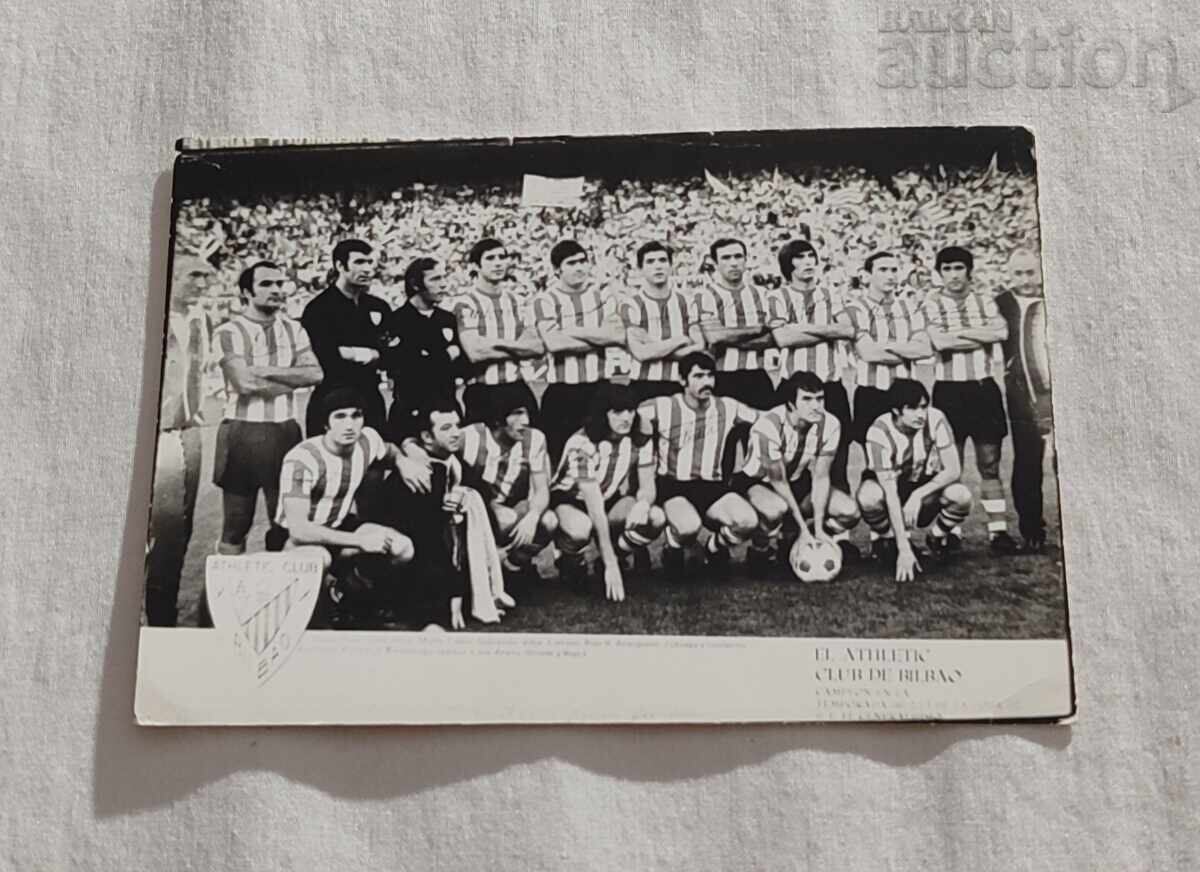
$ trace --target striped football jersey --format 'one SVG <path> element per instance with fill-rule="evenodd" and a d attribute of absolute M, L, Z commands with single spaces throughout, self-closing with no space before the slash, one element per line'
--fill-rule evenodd
<path fill-rule="evenodd" d="M 308 520 L 324 527 L 339 528 L 351 512 L 357 492 L 370 465 L 387 457 L 386 442 L 372 427 L 364 427 L 356 443 L 347 455 L 334 454 L 323 445 L 323 436 L 310 437 L 294 447 L 286 454 L 281 468 L 280 491 L 282 497 L 276 521 L 286 527 L 284 504 L 288 498 L 306 498 L 309 502 Z"/>
<path fill-rule="evenodd" d="M 626 436 L 616 441 L 606 440 L 595 443 L 580 429 L 567 440 L 551 489 L 570 494 L 576 494 L 579 482 L 593 481 L 598 484 L 605 502 L 618 494 L 627 492 L 633 470 L 639 462 L 644 463 L 652 456 L 646 449 L 652 447 L 649 441 L 641 451 L 634 447 L 632 437 Z"/>
<path fill-rule="evenodd" d="M 534 320 L 537 324 L 559 329 L 570 327 L 601 328 L 616 316 L 616 303 L 598 289 L 589 288 L 577 294 L 567 292 L 557 287 L 551 287 L 533 298 L 531 305 Z M 602 349 L 584 352 L 564 352 L 552 354 L 547 375 L 547 383 L 576 384 L 595 382 L 604 378 L 605 353 Z"/>
<path fill-rule="evenodd" d="M 277 316 L 269 322 L 260 322 L 239 314 L 216 329 L 214 338 L 222 362 L 238 357 L 250 366 L 270 366 L 289 367 L 296 366 L 301 354 L 311 351 L 311 344 L 307 333 L 300 323 L 284 316 Z M 227 399 L 224 411 L 225 419 L 259 422 L 283 422 L 295 418 L 294 391 L 271 397 L 238 394 L 230 380 L 226 378 Z"/>
<path fill-rule="evenodd" d="M 929 480 L 941 471 L 940 450 L 954 445 L 954 436 L 948 421 L 940 410 L 930 406 L 925 426 L 914 433 L 905 432 L 896 425 L 890 412 L 881 415 L 868 429 L 866 441 L 867 467 L 877 473 L 894 472 L 898 479 L 920 484 Z"/>
<path fill-rule="evenodd" d="M 988 327 L 989 322 L 1000 317 L 999 310 L 992 296 L 978 291 L 971 291 L 958 298 L 943 290 L 931 292 L 926 297 L 921 309 L 927 324 L 943 331 L 953 331 L 964 328 Z M 975 381 L 991 377 L 994 363 L 1001 352 L 1001 343 L 995 343 L 969 351 L 935 351 L 935 381 Z"/>
<path fill-rule="evenodd" d="M 748 281 L 739 291 L 728 291 L 710 282 L 696 295 L 695 310 L 702 325 L 733 327 L 750 327 L 765 326 L 770 323 L 766 294 Z M 763 362 L 760 350 L 728 346 L 720 355 L 718 362 L 719 368 L 726 371 L 758 369 Z"/>
<path fill-rule="evenodd" d="M 702 409 L 692 409 L 680 394 L 653 398 L 644 405 L 653 405 L 655 415 L 658 475 L 684 481 L 699 480 L 718 481 L 722 479 L 722 456 L 729 433 L 738 422 L 753 423 L 760 413 L 730 397 L 715 397 Z"/>
<path fill-rule="evenodd" d="M 786 405 L 781 405 L 761 414 L 751 429 L 749 452 L 740 472 L 749 477 L 762 480 L 767 479 L 767 462 L 782 462 L 789 481 L 797 480 L 806 469 L 811 470 L 818 456 L 834 456 L 840 437 L 840 424 L 837 418 L 825 411 L 820 422 L 802 427 L 788 421 Z"/>
<path fill-rule="evenodd" d="M 482 337 L 494 340 L 516 341 L 529 326 L 525 314 L 526 304 L 517 294 L 509 290 L 504 290 L 494 296 L 473 288 L 466 291 L 455 299 L 453 309 L 458 322 L 460 334 L 466 331 L 476 331 Z M 472 380 L 490 385 L 515 382 L 520 379 L 519 363 L 513 360 L 488 362 L 481 373 Z"/>
<path fill-rule="evenodd" d="M 844 308 L 838 299 L 827 289 L 817 288 L 809 296 L 786 284 L 767 299 L 772 321 L 786 324 L 831 325 Z M 842 340 L 825 340 L 806 347 L 795 346 L 781 350 L 781 377 L 785 378 L 797 371 L 810 372 L 825 382 L 839 380 L 843 361 Z"/>
<path fill-rule="evenodd" d="M 894 298 L 890 303 L 878 304 L 865 295 L 859 299 L 849 302 L 845 310 L 854 327 L 856 338 L 868 337 L 877 342 L 908 342 L 925 330 L 925 321 L 920 309 L 909 302 Z M 870 363 L 859 358 L 856 367 L 856 382 L 859 387 L 868 386 L 886 391 L 896 378 L 912 378 L 912 363 L 907 361 L 894 365 L 882 363 Z"/>
<path fill-rule="evenodd" d="M 531 474 L 533 470 L 548 471 L 549 461 L 545 436 L 539 429 L 528 428 L 522 440 L 506 447 L 501 445 L 487 426 L 481 422 L 463 428 L 462 460 L 491 490 L 490 499 L 503 505 L 512 505 L 521 501 L 528 494 Z"/>
<path fill-rule="evenodd" d="M 648 339 L 654 343 L 687 336 L 688 331 L 698 320 L 694 305 L 685 295 L 677 290 L 672 290 L 667 298 L 661 300 L 653 298 L 643 291 L 633 292 L 621 302 L 620 313 L 626 329 L 636 327 L 645 330 Z M 678 361 L 666 359 L 639 361 L 634 358 L 631 362 L 631 380 L 678 380 Z"/>

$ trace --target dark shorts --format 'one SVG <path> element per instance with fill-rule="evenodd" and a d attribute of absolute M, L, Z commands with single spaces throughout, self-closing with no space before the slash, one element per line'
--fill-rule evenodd
<path fill-rule="evenodd" d="M 724 370 L 716 372 L 715 383 L 715 391 L 718 395 L 731 397 L 754 408 L 765 411 L 776 405 L 776 393 L 772 380 L 766 371 L 761 369 L 751 370 Z"/>
<path fill-rule="evenodd" d="M 260 489 L 270 492 L 278 491 L 281 466 L 286 453 L 301 441 L 300 425 L 294 420 L 283 422 L 254 422 L 226 419 L 219 426 L 216 439 L 213 482 L 225 491 L 242 496 L 255 496 Z"/>
<path fill-rule="evenodd" d="M 570 505 L 585 513 L 587 509 L 581 496 L 575 491 L 552 490 L 550 495 L 549 508 L 553 509 L 561 505 Z M 617 502 L 625 498 L 625 494 L 618 493 L 605 500 L 604 505 L 606 513 L 610 512 Z"/>
<path fill-rule="evenodd" d="M 702 480 L 682 481 L 673 478 L 657 477 L 656 502 L 663 507 L 673 497 L 681 497 L 688 501 L 703 519 L 714 503 L 732 491 L 725 483 Z"/>
<path fill-rule="evenodd" d="M 960 382 L 940 381 L 933 384 L 932 405 L 944 413 L 958 442 L 970 438 L 977 444 L 1000 444 L 1008 432 L 1008 424 L 999 385 L 991 378 L 978 381 Z"/>
<path fill-rule="evenodd" d="M 942 491 L 934 491 L 923 500 L 921 510 L 918 517 L 918 527 L 925 527 L 932 523 L 940 511 Z M 897 478 L 897 488 L 899 500 L 902 506 L 906 503 L 914 491 L 929 481 L 928 478 L 918 481 Z M 878 481 L 876 474 L 870 470 L 863 470 L 862 481 Z"/>
<path fill-rule="evenodd" d="M 812 476 L 809 470 L 805 469 L 799 478 L 790 482 L 791 491 L 798 504 L 802 504 L 805 500 L 811 496 L 812 488 Z M 731 489 L 740 495 L 747 496 L 751 487 L 756 484 L 760 484 L 775 493 L 768 480 L 752 478 L 742 473 L 737 473 L 731 481 Z"/>
<path fill-rule="evenodd" d="M 853 441 L 865 444 L 866 434 L 871 425 L 882 415 L 890 411 L 889 392 L 868 386 L 860 386 L 855 389 L 853 401 L 853 420 L 851 429 Z"/>

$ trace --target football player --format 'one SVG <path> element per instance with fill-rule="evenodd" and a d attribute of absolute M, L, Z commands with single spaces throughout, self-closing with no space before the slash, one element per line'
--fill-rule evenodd
<path fill-rule="evenodd" d="M 672 282 L 672 251 L 660 241 L 650 241 L 638 248 L 635 256 L 642 284 L 621 303 L 620 312 L 626 333 L 626 343 L 633 361 L 630 384 L 639 402 L 657 396 L 677 393 L 682 389 L 678 374 L 678 362 L 689 353 L 704 349 L 704 339 L 693 303 Z"/>
<path fill-rule="evenodd" d="M 549 354 L 548 387 L 543 395 L 541 420 L 552 462 L 557 462 L 567 439 L 580 425 L 586 415 L 593 395 L 604 381 L 605 348 L 624 344 L 624 331 L 616 313 L 616 301 L 589 283 L 591 265 L 588 253 L 577 241 L 567 239 L 555 243 L 549 255 L 556 278 L 545 291 L 534 297 L 531 307 L 538 332 Z"/>
<path fill-rule="evenodd" d="M 1000 344 L 1008 338 L 1008 328 L 992 297 L 972 286 L 973 255 L 963 247 L 949 246 L 938 252 L 934 265 L 942 280 L 942 289 L 929 292 L 922 306 L 930 343 L 936 352 L 932 404 L 944 413 L 955 435 L 961 463 L 966 439 L 973 439 L 976 463 L 981 479 L 981 503 L 986 513 L 991 552 L 1010 556 L 1020 550 L 1007 531 L 1007 508 L 1000 476 L 1001 444 L 1008 431 L 1001 391 L 992 374 L 994 365 L 999 361 Z M 962 539 L 955 533 L 950 542 L 954 548 Z"/>
<path fill-rule="evenodd" d="M 708 353 L 696 351 L 679 361 L 683 392 L 646 401 L 639 408 L 641 433 L 654 436 L 657 459 L 656 502 L 664 508 L 667 525 L 663 567 L 677 577 L 684 569 L 684 547 L 698 537 L 702 524 L 715 531 L 705 543 L 705 555 L 710 566 L 719 567 L 728 564 L 731 548 L 748 539 L 758 525 L 757 513 L 744 497 L 730 490 L 723 474 L 725 447 L 736 424 L 753 425 L 759 412 L 734 398 L 714 395 L 717 365 Z"/>
<path fill-rule="evenodd" d="M 831 472 L 840 442 L 840 422 L 824 408 L 824 385 L 818 376 L 801 370 L 786 378 L 777 391 L 785 402 L 760 415 L 751 429 L 749 454 L 733 481 L 733 491 L 745 495 L 761 519 L 747 558 L 748 568 L 757 575 L 766 571 L 771 548 L 776 545 L 786 522 L 790 521 L 802 541 L 809 542 L 814 536 L 836 542 L 847 562 L 858 558 L 858 551 L 844 539 L 859 520 L 859 510 L 852 495 L 831 483 Z M 790 543 L 779 550 L 781 558 L 786 559 Z M 811 532 L 805 518 L 812 519 Z"/>
<path fill-rule="evenodd" d="M 932 526 L 926 541 L 931 551 L 943 553 L 952 532 L 969 514 L 972 501 L 969 489 L 960 482 L 961 468 L 953 431 L 945 415 L 929 403 L 929 394 L 921 383 L 908 379 L 896 379 L 888 391 L 891 410 L 881 416 L 867 429 L 867 467 L 856 496 L 862 517 L 878 536 L 874 554 L 879 560 L 895 560 L 895 581 L 908 582 L 922 569 L 909 532 L 914 528 Z"/>
<path fill-rule="evenodd" d="M 279 551 L 288 534 L 274 522 L 278 512 L 280 471 L 284 457 L 302 438 L 293 395 L 297 389 L 319 384 L 323 374 L 303 325 L 281 313 L 288 297 L 285 274 L 274 263 L 260 260 L 243 270 L 237 282 L 244 310 L 216 329 L 214 341 L 227 388 L 227 401 L 216 439 L 213 481 L 222 490 L 223 528 L 216 550 L 221 554 L 243 554 L 253 522 L 259 490 L 263 491 L 271 527 L 266 534 L 266 550 Z"/>
<path fill-rule="evenodd" d="M 568 439 L 551 488 L 551 504 L 558 518 L 559 577 L 567 582 L 583 575 L 582 552 L 594 537 L 603 567 L 606 598 L 619 602 L 625 599 L 623 570 L 619 556 L 643 570 L 649 568 L 648 546 L 659 536 L 666 522 L 663 510 L 654 504 L 653 444 L 648 439 L 640 450 L 634 444 L 637 398 L 628 386 L 606 385 L 596 392 L 585 426 Z M 641 466 L 636 493 L 630 493 L 635 466 Z"/>
<path fill-rule="evenodd" d="M 504 569 L 519 582 L 532 580 L 534 557 L 550 542 L 558 528 L 557 516 L 549 507 L 549 483 L 550 467 L 544 433 L 532 426 L 524 384 L 507 384 L 490 391 L 490 409 L 486 414 L 488 420 L 463 427 L 462 457 L 465 483 L 478 489 L 488 503 L 495 524 L 497 545 L 505 552 Z M 506 606 L 515 605 L 508 595 L 500 601 Z"/>
<path fill-rule="evenodd" d="M 541 358 L 547 350 L 537 332 L 525 317 L 526 303 L 505 283 L 509 272 L 510 256 L 504 245 L 496 239 L 483 238 L 472 247 L 468 259 L 472 269 L 472 286 L 455 300 L 454 307 L 462 348 L 467 358 L 474 366 L 463 394 L 467 422 L 481 422 L 486 418 L 492 395 L 502 385 L 516 385 L 524 398 L 524 404 L 530 415 L 537 417 L 537 400 L 521 376 L 519 361 Z"/>
<path fill-rule="evenodd" d="M 348 609 L 367 605 L 365 594 L 379 584 L 386 586 L 397 581 L 396 570 L 413 559 L 413 542 L 396 529 L 379 524 L 362 522 L 354 510 L 368 469 L 374 464 L 389 463 L 412 489 L 427 492 L 430 487 L 430 468 L 402 454 L 395 445 L 385 442 L 376 430 L 364 424 L 364 401 L 353 389 L 342 387 L 325 394 L 318 418 L 326 423 L 322 433 L 304 440 L 288 452 L 283 461 L 280 478 L 281 503 L 276 522 L 288 532 L 286 547 L 312 549 L 320 558 L 330 578 L 326 590 L 330 604 Z M 352 602 L 344 602 L 348 593 Z"/>

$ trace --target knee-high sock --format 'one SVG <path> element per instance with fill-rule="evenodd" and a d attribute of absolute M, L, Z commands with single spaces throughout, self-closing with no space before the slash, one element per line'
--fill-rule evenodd
<path fill-rule="evenodd" d="M 980 493 L 982 506 L 987 516 L 987 523 L 989 536 L 994 536 L 1001 532 L 1007 532 L 1006 513 L 1007 509 L 1002 482 L 998 479 L 984 479 L 981 483 Z"/>
<path fill-rule="evenodd" d="M 732 548 L 744 541 L 742 537 L 737 533 L 728 525 L 723 525 L 716 533 L 709 537 L 706 547 L 711 552 L 715 552 L 721 547 Z"/>
<path fill-rule="evenodd" d="M 957 506 L 943 506 L 931 526 L 931 532 L 935 538 L 943 539 L 949 534 L 955 531 L 964 520 L 969 512 L 969 507 L 965 509 Z"/>
<path fill-rule="evenodd" d="M 883 537 L 891 536 L 892 534 L 890 522 L 887 511 L 886 506 L 882 506 L 875 510 L 863 510 L 862 515 L 870 529 L 872 534 L 872 539 Z"/>

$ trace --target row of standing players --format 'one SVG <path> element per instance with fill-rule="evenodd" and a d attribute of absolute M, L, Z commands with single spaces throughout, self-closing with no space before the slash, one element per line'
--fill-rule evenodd
<path fill-rule="evenodd" d="M 527 499 L 507 506 L 537 462 L 531 418 L 540 419 L 556 484 L 577 467 L 576 481 L 605 480 L 598 453 L 614 444 L 594 422 L 586 463 L 566 448 L 603 385 L 604 348 L 624 345 L 635 361 L 629 396 L 642 405 L 642 423 L 658 435 L 636 451 L 652 451 L 655 475 L 628 470 L 641 498 L 611 499 L 616 527 L 634 533 L 615 537 L 619 549 L 644 554 L 641 540 L 666 528 L 664 560 L 671 568 L 703 524 L 716 531 L 705 546 L 710 560 L 721 562 L 732 544 L 753 538 L 749 560 L 757 567 L 777 533 L 769 521 L 778 514 L 808 531 L 798 512 L 803 486 L 788 499 L 776 481 L 781 463 L 787 479 L 812 481 L 818 452 L 805 451 L 814 437 L 797 408 L 818 393 L 835 442 L 828 462 L 831 485 L 815 534 L 833 534 L 852 558 L 846 529 L 859 512 L 845 475 L 850 440 L 864 443 L 869 471 L 857 494 L 874 539 L 882 532 L 875 551 L 897 554 L 897 577 L 911 577 L 916 558 L 905 533 L 893 538 L 886 533 L 919 520 L 921 499 L 902 494 L 903 526 L 884 515 L 872 489 L 892 476 L 876 472 L 868 429 L 877 422 L 905 420 L 889 389 L 896 383 L 910 391 L 913 362 L 934 357 L 934 412 L 920 412 L 921 426 L 905 436 L 903 426 L 881 435 L 919 498 L 949 473 L 937 440 L 949 433 L 960 465 L 964 440 L 973 438 L 993 551 L 1005 553 L 1042 548 L 1041 486 L 1044 404 L 1018 354 L 1006 353 L 1006 377 L 1016 453 L 1013 484 L 1024 543 L 1019 546 L 1007 535 L 998 453 L 1007 428 L 1000 390 L 989 374 L 998 343 L 1009 347 L 1026 304 L 1040 293 L 1036 256 L 1020 251 L 1009 261 L 1015 291 L 996 302 L 971 288 L 972 257 L 960 247 L 943 249 L 935 264 L 945 286 L 918 306 L 894 298 L 899 261 L 885 251 L 866 258 L 869 287 L 863 298 L 843 307 L 817 283 L 817 253 L 804 241 L 788 242 L 778 254 L 785 287 L 771 296 L 745 280 L 745 246 L 737 240 L 718 240 L 709 251 L 717 270 L 711 285 L 692 299 L 671 285 L 671 251 L 651 242 L 635 253 L 644 286 L 616 304 L 588 283 L 589 254 L 573 240 L 557 243 L 550 255 L 558 282 L 526 304 L 504 286 L 509 256 L 501 243 L 482 239 L 469 253 L 475 281 L 450 312 L 441 308 L 446 276 L 437 260 L 419 257 L 405 275 L 408 302 L 393 313 L 384 301 L 367 293 L 378 265 L 370 244 L 350 239 L 333 250 L 337 281 L 309 304 L 299 325 L 278 314 L 286 301 L 282 271 L 265 261 L 247 267 L 239 283 L 246 309 L 217 330 L 208 347 L 186 312 L 208 277 L 204 264 L 184 260 L 176 271 L 164 380 L 160 465 L 179 455 L 162 449 L 174 439 L 182 443 L 183 481 L 183 525 L 188 536 L 198 470 L 198 441 L 190 434 L 200 402 L 193 390 L 198 357 L 218 358 L 230 390 L 217 444 L 213 478 L 223 491 L 222 553 L 243 553 L 260 488 L 275 519 L 267 538 L 268 550 L 285 547 L 290 527 L 285 509 L 275 511 L 284 459 L 299 450 L 312 459 L 306 474 L 328 502 L 332 485 L 319 445 L 301 445 L 293 392 L 316 384 L 308 409 L 308 443 L 326 443 L 330 393 L 349 387 L 360 399 L 365 426 L 388 435 L 405 485 L 427 486 L 426 441 L 456 382 L 466 381 L 464 444 L 475 456 L 499 534 L 515 571 L 531 549 L 557 537 L 564 574 L 578 575 L 572 532 L 596 531 L 595 512 L 581 497 L 530 513 Z M 182 553 L 152 554 L 146 591 L 150 623 L 173 623 Z M 808 374 L 806 400 L 791 379 L 780 404 L 760 356 L 768 348 L 781 348 L 785 371 Z M 702 350 L 714 355 L 707 398 L 687 389 L 681 362 L 697 363 Z M 547 357 L 550 362 L 542 403 L 520 379 L 519 360 Z M 857 356 L 854 409 L 840 378 L 839 343 L 851 343 Z M 610 537 L 598 536 L 610 597 L 621 584 Z M 395 398 L 388 416 L 378 388 L 379 369 L 393 373 Z M 350 472 L 340 464 L 338 512 L 350 517 Z M 934 537 L 934 546 L 953 549 L 960 540 L 955 523 Z M 746 468 L 762 474 L 757 502 Z M 744 460 L 740 474 L 730 479 L 739 443 Z M 755 417 L 758 438 L 747 441 L 746 428 Z M 322 514 L 309 498 L 306 521 Z M 966 514 L 961 502 L 942 522 Z"/>

